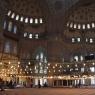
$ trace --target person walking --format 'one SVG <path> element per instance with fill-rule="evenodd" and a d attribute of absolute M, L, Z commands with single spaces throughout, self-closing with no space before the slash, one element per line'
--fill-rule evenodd
<path fill-rule="evenodd" d="M 38 82 L 38 88 L 41 88 L 40 79 Z"/>

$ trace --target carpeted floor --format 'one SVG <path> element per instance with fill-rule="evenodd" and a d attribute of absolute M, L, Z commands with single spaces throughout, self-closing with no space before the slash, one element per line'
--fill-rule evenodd
<path fill-rule="evenodd" d="M 81 89 L 83 88 L 78 89 L 74 89 L 70 88 L 72 89 L 64 88 L 39 88 L 41 89 L 37 88 L 24 88 L 20 89 L 15 89 L 7 90 L 3 92 L 0 92 L 0 95 L 95 95 L 95 89 L 83 89 L 85 88 Z"/>

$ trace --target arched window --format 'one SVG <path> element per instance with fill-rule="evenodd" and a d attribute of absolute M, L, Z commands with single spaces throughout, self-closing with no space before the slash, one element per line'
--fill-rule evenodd
<path fill-rule="evenodd" d="M 36 55 L 36 60 L 40 62 L 44 62 L 45 63 L 47 59 L 43 52 L 41 52 Z"/>
<path fill-rule="evenodd" d="M 82 55 L 80 57 L 80 61 L 83 61 L 84 59 Z"/>
<path fill-rule="evenodd" d="M 82 26 L 82 29 L 85 29 L 86 27 L 84 23 Z"/>
<path fill-rule="evenodd" d="M 31 34 L 29 34 L 29 38 L 32 39 L 33 37 L 33 35 Z"/>
<path fill-rule="evenodd" d="M 74 28 L 76 29 L 77 28 L 77 24 L 74 24 Z"/>
<path fill-rule="evenodd" d="M 20 19 L 20 20 L 22 23 L 24 19 L 23 15 Z"/>
<path fill-rule="evenodd" d="M 75 38 L 72 38 L 72 43 L 74 43 L 75 42 Z"/>
<path fill-rule="evenodd" d="M 79 57 L 78 56 L 74 56 L 74 61 L 78 62 L 79 61 Z"/>
<path fill-rule="evenodd" d="M 90 38 L 90 43 L 93 43 L 93 38 Z"/>
<path fill-rule="evenodd" d="M 16 18 L 16 20 L 19 20 L 19 15 L 17 15 Z"/>
<path fill-rule="evenodd" d="M 85 42 L 88 42 L 88 38 L 84 39 L 87 41 Z"/>
<path fill-rule="evenodd" d="M 6 29 L 7 25 L 6 21 L 4 21 L 4 25 L 3 28 Z"/>
<path fill-rule="evenodd" d="M 46 66 L 47 68 L 46 62 L 47 64 L 47 57 L 45 53 L 43 53 L 45 52 L 41 50 L 40 52 L 40 48 L 39 51 L 38 50 L 35 56 L 35 57 L 37 63 L 35 65 L 35 69 L 36 67 L 35 72 L 35 73 L 46 74 L 47 74 L 47 70 Z M 39 68 L 38 69 L 38 67 L 39 67 Z"/>
<path fill-rule="evenodd" d="M 90 24 L 87 24 L 87 28 L 90 29 Z"/>
<path fill-rule="evenodd" d="M 38 24 L 38 19 L 36 17 L 35 21 L 35 24 Z"/>
<path fill-rule="evenodd" d="M 82 40 L 79 38 L 77 38 L 77 42 L 80 42 Z"/>
<path fill-rule="evenodd" d="M 8 28 L 8 32 L 9 30 L 11 33 L 12 29 L 12 22 L 9 22 Z"/>
<path fill-rule="evenodd" d="M 92 23 L 92 28 L 95 28 L 95 23 Z"/>
<path fill-rule="evenodd" d="M 73 57 L 74 59 L 74 61 L 78 62 L 79 61 L 83 61 L 84 59 L 82 55 L 78 54 Z"/>
<path fill-rule="evenodd" d="M 9 10 L 7 15 L 10 16 L 11 15 L 11 11 Z"/>
<path fill-rule="evenodd" d="M 24 34 L 24 37 L 27 37 L 28 33 L 26 31 Z"/>
<path fill-rule="evenodd" d="M 28 18 L 26 18 L 25 21 L 25 23 L 28 23 Z"/>
<path fill-rule="evenodd" d="M 6 53 L 10 53 L 11 48 L 10 43 L 8 40 L 5 44 L 4 52 Z"/>
<path fill-rule="evenodd" d="M 43 23 L 43 19 L 41 17 L 40 19 L 40 23 L 42 24 Z"/>
<path fill-rule="evenodd" d="M 15 24 L 13 32 L 15 35 L 17 32 L 17 26 Z"/>
<path fill-rule="evenodd" d="M 81 29 L 81 26 L 82 25 L 78 24 L 78 29 Z"/>
<path fill-rule="evenodd" d="M 30 21 L 30 23 L 33 23 L 33 18 L 31 18 Z"/>
<path fill-rule="evenodd" d="M 70 23 L 70 28 L 73 28 L 73 23 Z"/>
<path fill-rule="evenodd" d="M 15 16 L 15 13 L 13 13 L 11 17 L 12 18 L 16 17 Z"/>
<path fill-rule="evenodd" d="M 37 34 L 35 34 L 35 39 L 38 39 L 39 37 L 39 35 Z"/>

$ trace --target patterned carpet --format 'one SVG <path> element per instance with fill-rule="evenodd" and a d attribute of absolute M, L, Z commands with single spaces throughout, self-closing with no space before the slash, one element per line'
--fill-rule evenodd
<path fill-rule="evenodd" d="M 39 88 L 41 89 L 37 88 L 27 88 L 25 89 L 24 87 L 23 89 L 19 89 L 7 90 L 3 92 L 0 92 L 0 95 L 95 95 L 95 89 L 85 89 L 79 88 L 81 89 L 76 89 L 70 88 L 72 89 L 64 88 Z"/>

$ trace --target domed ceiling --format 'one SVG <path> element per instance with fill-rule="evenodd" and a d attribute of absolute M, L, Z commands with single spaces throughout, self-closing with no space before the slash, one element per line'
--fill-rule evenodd
<path fill-rule="evenodd" d="M 36 16 L 40 17 L 45 16 L 46 18 L 46 16 L 51 14 L 53 15 L 57 14 L 61 13 L 59 14 L 64 14 L 67 10 L 72 9 L 73 6 L 78 7 L 78 6 L 82 6 L 82 5 L 84 6 L 88 4 L 90 4 L 90 2 L 95 2 L 95 0 L 2 0 L 4 1 L 0 0 L 0 9 L 2 12 L 5 8 L 6 12 L 6 15 L 9 10 L 11 10 L 13 14 L 14 11 L 16 14 L 17 14 L 29 17 L 36 17 Z"/>
<path fill-rule="evenodd" d="M 54 13 L 56 14 L 57 13 L 62 13 L 69 9 L 70 8 L 79 1 L 81 0 L 47 0 L 50 10 L 51 8 L 51 13 L 55 14 Z"/>
<path fill-rule="evenodd" d="M 81 0 L 2 0 L 4 1 L 0 0 L 0 7 L 2 7 L 6 9 L 7 11 L 7 9 L 11 9 L 11 10 L 24 15 L 31 16 L 29 15 L 34 15 L 35 17 L 36 14 L 39 15 L 37 14 L 41 15 L 44 13 L 42 12 L 47 12 L 48 8 L 51 13 L 52 14 L 57 13 L 58 11 L 58 13 L 65 10 L 69 9 L 71 6 L 75 4 L 79 1 Z"/>
<path fill-rule="evenodd" d="M 9 4 L 8 9 L 9 10 L 10 10 L 20 15 L 26 16 L 30 17 L 28 16 L 37 17 L 35 16 L 41 17 L 45 15 L 45 11 L 47 12 L 47 6 L 44 6 L 45 2 L 44 0 L 8 0 L 8 6 Z M 45 10 L 44 12 L 43 9 L 45 9 Z"/>
<path fill-rule="evenodd" d="M 85 28 L 87 32 L 87 29 L 92 29 L 90 28 L 94 29 L 95 27 L 94 22 L 95 24 L 95 15 L 94 17 L 95 13 L 95 0 L 93 3 L 91 2 L 82 3 L 82 5 L 74 10 L 71 11 L 71 14 L 69 14 L 68 19 L 67 27 L 68 25 L 70 28 L 81 29 L 85 30 Z"/>

